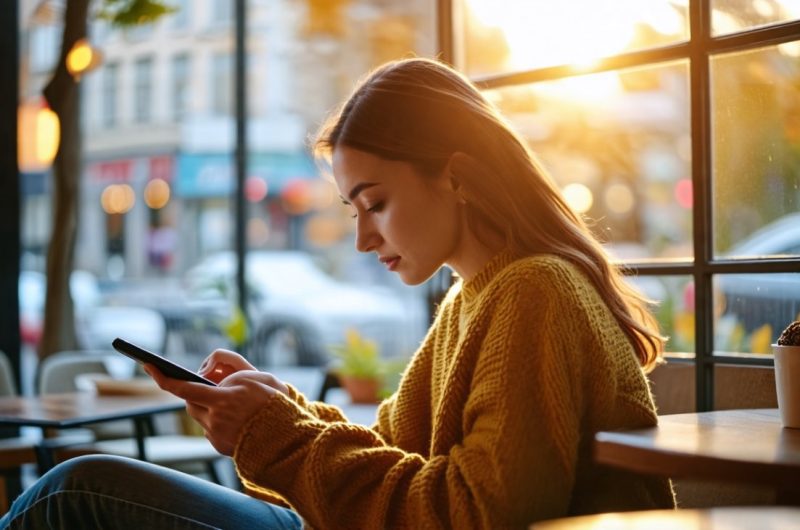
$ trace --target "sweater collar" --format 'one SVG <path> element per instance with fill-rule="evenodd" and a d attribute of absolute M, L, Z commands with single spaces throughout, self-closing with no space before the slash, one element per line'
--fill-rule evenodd
<path fill-rule="evenodd" d="M 465 301 L 469 302 L 475 299 L 490 282 L 494 278 L 497 273 L 514 261 L 516 257 L 510 249 L 507 248 L 501 251 L 488 261 L 477 275 L 467 282 L 463 282 L 461 291 L 462 291 Z"/>

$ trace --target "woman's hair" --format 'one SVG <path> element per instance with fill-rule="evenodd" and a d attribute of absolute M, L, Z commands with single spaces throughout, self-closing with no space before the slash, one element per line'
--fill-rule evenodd
<path fill-rule="evenodd" d="M 489 230 L 503 235 L 509 248 L 519 256 L 546 253 L 558 255 L 580 268 L 589 278 L 608 304 L 615 318 L 633 345 L 640 363 L 650 369 L 660 357 L 664 340 L 658 333 L 658 324 L 647 308 L 648 301 L 625 282 L 583 220 L 566 203 L 554 183 L 522 140 L 469 80 L 449 67 L 433 60 L 416 58 L 387 63 L 368 75 L 344 104 L 319 131 L 313 145 L 315 157 L 330 164 L 333 150 L 341 145 L 360 150 L 388 160 L 409 162 L 425 175 L 439 174 L 449 164 L 466 201 L 467 222 L 478 236 Z"/>

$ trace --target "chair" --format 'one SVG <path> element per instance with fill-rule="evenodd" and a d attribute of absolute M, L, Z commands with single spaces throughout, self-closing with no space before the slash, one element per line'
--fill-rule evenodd
<path fill-rule="evenodd" d="M 8 509 L 11 499 L 15 495 L 14 488 L 8 488 L 8 484 L 14 475 L 18 475 L 21 464 L 36 463 L 36 456 L 33 441 L 27 437 L 14 435 L 7 437 L 0 436 L 0 513 L 5 513 Z M 0 350 L 0 397 L 11 397 L 17 395 L 16 385 L 15 385 L 10 364 L 6 355 Z"/>
<path fill-rule="evenodd" d="M 197 462 L 202 463 L 209 478 L 216 483 L 221 483 L 215 464 L 223 458 L 204 437 L 179 434 L 155 434 L 155 426 L 149 426 L 150 435 L 145 438 L 145 460 L 170 467 L 180 467 L 186 464 Z M 39 390 L 42 394 L 73 391 L 79 390 L 77 380 L 79 375 L 90 374 L 112 375 L 108 366 L 122 356 L 114 352 L 92 352 L 70 351 L 55 354 L 42 361 L 39 379 Z M 126 421 L 127 428 L 122 432 L 118 423 L 113 430 L 116 436 L 112 439 L 106 439 L 111 429 L 96 430 L 98 437 L 94 441 L 59 450 L 58 457 L 65 458 L 90 453 L 105 453 L 135 458 L 139 457 L 131 423 Z"/>

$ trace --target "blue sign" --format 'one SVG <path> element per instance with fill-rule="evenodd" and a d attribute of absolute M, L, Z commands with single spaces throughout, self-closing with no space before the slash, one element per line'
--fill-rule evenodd
<path fill-rule="evenodd" d="M 232 194 L 235 186 L 233 154 L 178 154 L 177 159 L 176 180 L 174 184 L 174 192 L 176 196 L 187 198 L 218 197 Z M 302 152 L 296 153 L 262 153 L 250 155 L 246 177 L 259 177 L 267 183 L 269 194 L 279 193 L 289 181 L 300 179 L 305 180 L 316 178 L 318 173 L 317 169 L 310 157 Z"/>

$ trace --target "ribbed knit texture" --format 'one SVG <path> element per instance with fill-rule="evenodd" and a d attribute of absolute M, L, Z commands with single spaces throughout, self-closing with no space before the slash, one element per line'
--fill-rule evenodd
<path fill-rule="evenodd" d="M 446 295 L 427 337 L 407 368 L 397 393 L 380 405 L 377 424 L 371 429 L 347 423 L 336 407 L 307 401 L 292 388 L 290 396 L 278 395 L 244 427 L 234 457 L 241 480 L 256 496 L 293 506 L 310 527 L 321 529 L 442 528 L 524 528 L 536 520 L 603 511 L 674 507 L 670 482 L 597 467 L 591 463 L 591 436 L 598 430 L 655 425 L 657 420 L 647 382 L 628 340 L 590 282 L 574 266 L 554 256 L 517 258 L 503 251 L 468 283 L 457 282 Z"/>

